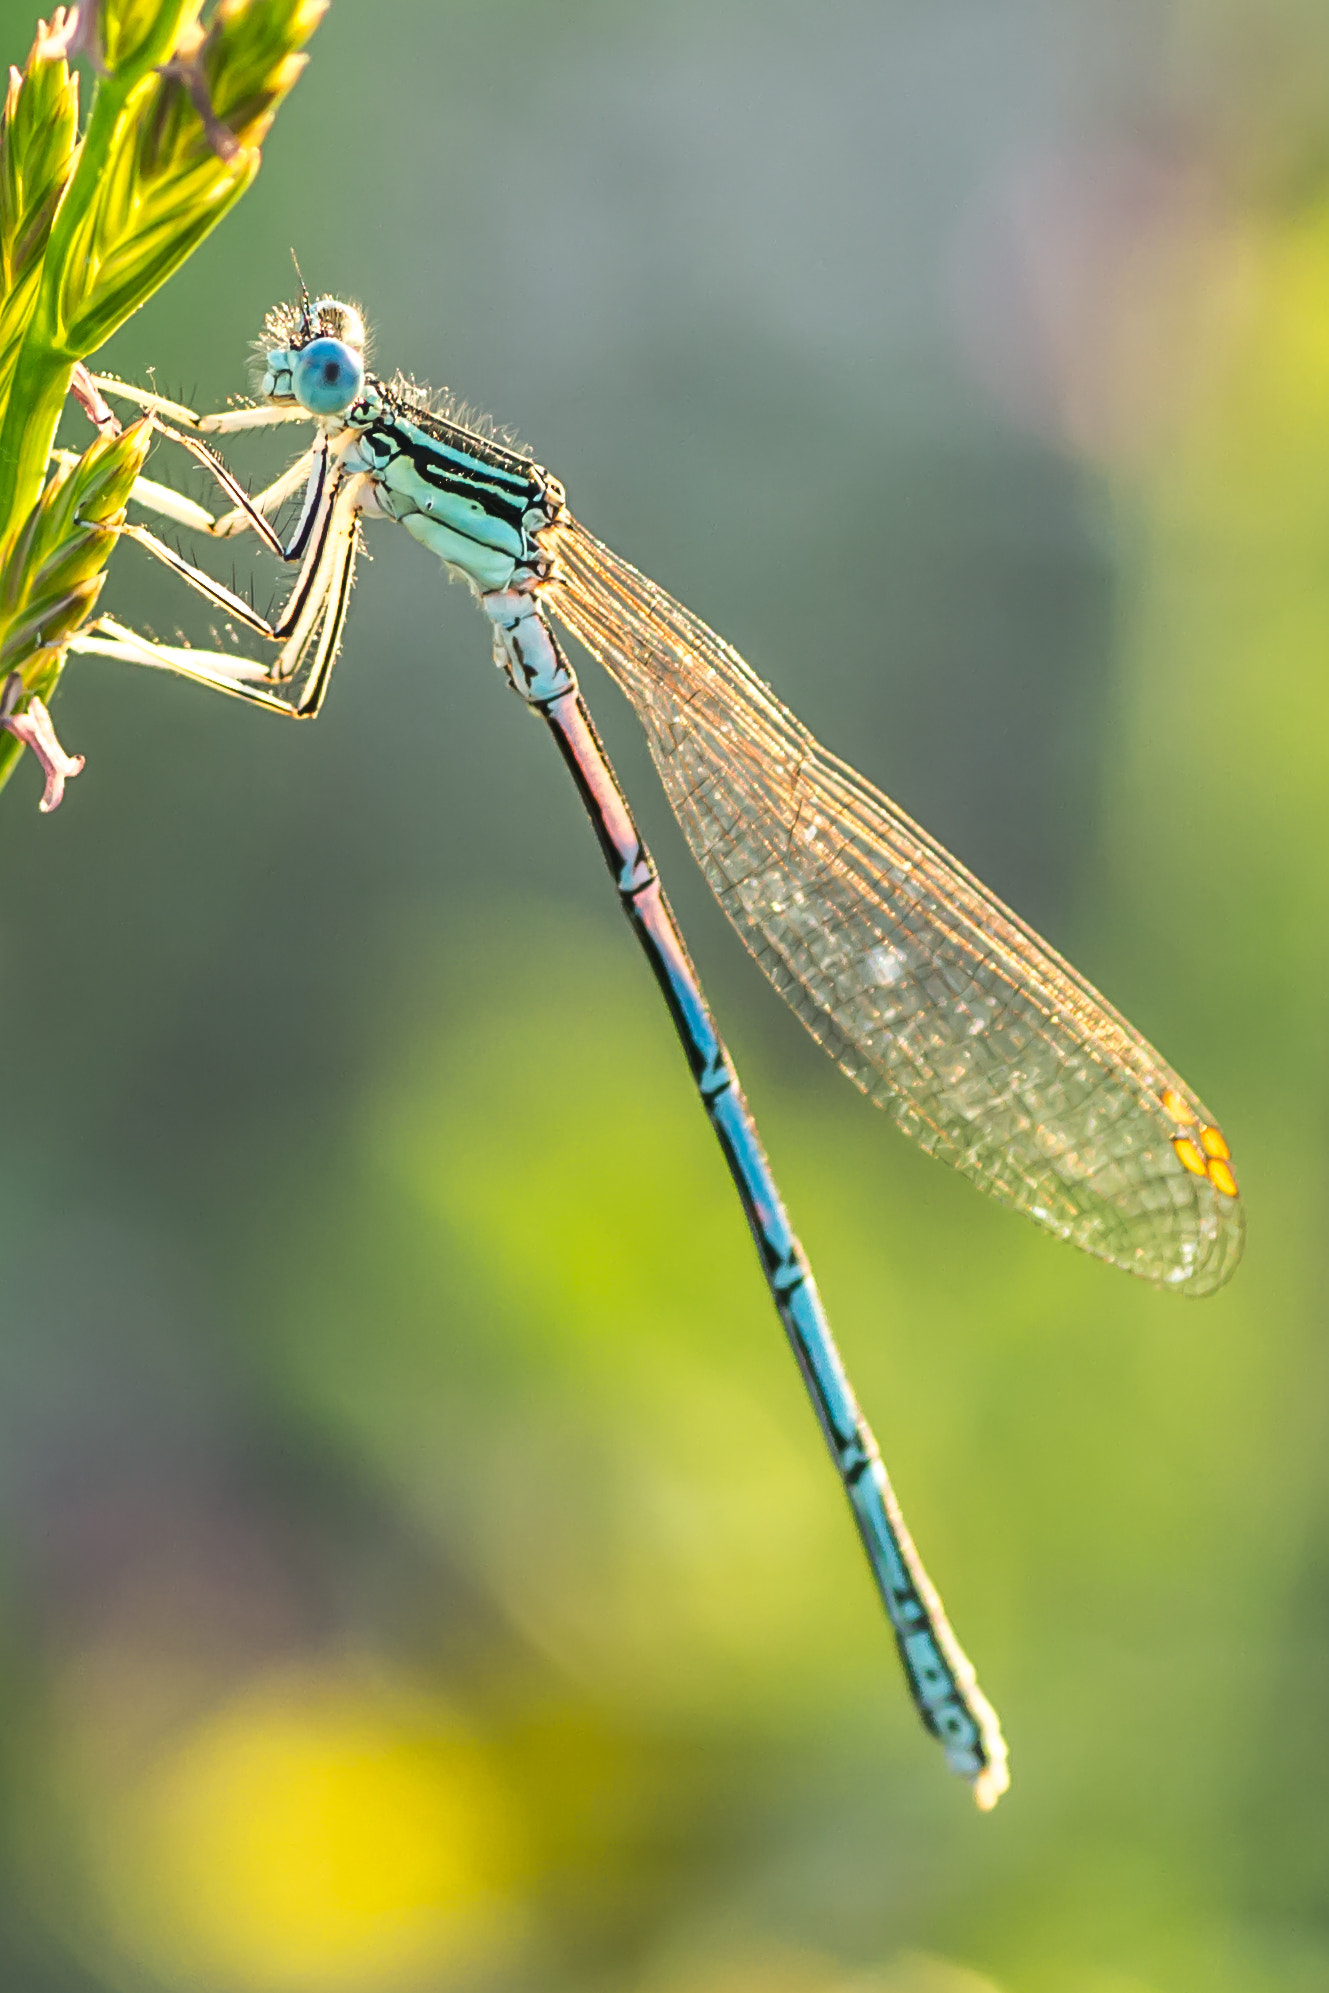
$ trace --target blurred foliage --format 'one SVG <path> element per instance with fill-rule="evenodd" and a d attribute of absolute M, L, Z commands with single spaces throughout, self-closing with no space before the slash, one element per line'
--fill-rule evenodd
<path fill-rule="evenodd" d="M 1233 1140 L 1251 1220 L 1248 1259 L 1223 1295 L 1189 1307 L 1077 1259 L 906 1149 L 788 1021 L 709 906 L 613 696 L 585 676 L 712 992 L 913 1527 L 1011 1737 L 1014 1790 L 982 1820 L 920 1732 L 715 1149 L 561 768 L 492 673 L 473 609 L 400 535 L 372 538 L 328 711 L 297 739 L 195 689 L 82 663 L 63 696 L 99 755 L 60 814 L 41 821 L 10 796 L 0 986 L 10 1058 L 1 1204 L 0 1470 L 5 1693 L 0 1979 L 40 1993 L 1317 1993 L 1328 1979 L 1325 1668 L 1329 1636 L 1324 865 L 1329 629 L 1329 90 L 1323 9 L 1291 0 L 1068 1 L 933 5 L 676 0 L 660 8 L 338 0 L 311 78 L 269 140 L 265 189 L 115 341 L 115 369 L 209 406 L 244 388 L 245 345 L 299 257 L 311 283 L 365 299 L 383 363 L 443 378 L 521 427 L 589 523 L 736 641 L 800 712 L 1053 936 L 1213 1102 Z M 166 633 L 191 610 L 130 551 L 110 581 L 117 614 Z"/>

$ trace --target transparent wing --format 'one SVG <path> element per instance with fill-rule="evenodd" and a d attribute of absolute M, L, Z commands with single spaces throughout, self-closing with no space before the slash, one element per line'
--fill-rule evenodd
<path fill-rule="evenodd" d="M 851 1079 L 916 1142 L 1055 1234 L 1138 1275 L 1196 1296 L 1213 1291 L 1233 1272 L 1243 1245 L 1243 1220 L 1227 1146 L 1204 1107 L 1153 1049 L 1070 966 L 893 803 L 821 746 L 724 641 L 572 520 L 553 531 L 558 573 L 543 593 L 551 609 L 613 677 L 636 708 L 673 809 L 718 900 L 776 989 Z"/>

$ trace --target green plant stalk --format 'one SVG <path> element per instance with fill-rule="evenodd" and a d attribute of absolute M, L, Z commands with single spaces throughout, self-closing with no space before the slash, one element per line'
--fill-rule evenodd
<path fill-rule="evenodd" d="M 67 397 L 74 364 L 85 355 L 65 350 L 57 311 L 58 287 L 52 275 L 64 268 L 72 239 L 91 208 L 118 129 L 126 116 L 128 103 L 142 76 L 135 75 L 125 82 L 110 78 L 100 80 L 75 171 L 59 209 L 46 254 L 42 284 L 21 352 L 0 430 L 0 536 L 0 559 L 7 557 L 12 540 L 40 494 L 60 418 Z"/>
<path fill-rule="evenodd" d="M 258 171 L 261 145 L 277 109 L 306 63 L 302 50 L 326 8 L 327 0 L 220 0 L 205 28 L 199 20 L 200 0 L 83 0 L 92 13 L 91 45 L 100 73 L 83 141 L 71 152 L 74 93 L 66 65 L 72 23 L 60 9 L 39 35 L 4 118 L 5 176 L 0 176 L 0 239 L 23 250 L 6 264 L 4 300 L 22 327 L 23 284 L 38 286 L 0 412 L 0 660 L 23 671 L 23 695 L 44 700 L 58 680 L 72 624 L 62 615 L 50 628 L 21 608 L 44 599 L 29 566 L 34 556 L 33 523 L 61 478 L 46 486 L 50 453 L 76 364 L 91 354 L 168 278 L 238 200 Z M 52 90 L 65 92 L 64 150 L 42 179 L 38 132 L 49 146 L 57 128 L 44 108 Z M 116 533 L 104 522 L 79 558 L 94 558 L 95 575 L 85 575 L 87 617 Z M 0 714 L 0 787 L 23 750 Z M 47 201 L 24 232 L 29 170 Z M 23 100 L 23 89 L 48 93 Z M 97 444 L 83 461 L 96 462 Z"/>
<path fill-rule="evenodd" d="M 0 413 L 7 403 L 15 369 L 39 291 L 52 224 L 77 157 L 78 79 L 69 72 L 61 35 L 39 31 L 24 72 L 11 71 L 0 128 Z"/>
<path fill-rule="evenodd" d="M 183 29 L 189 54 L 197 25 L 198 0 L 167 0 L 151 32 L 116 71 L 99 79 L 75 169 L 60 205 L 46 251 L 40 291 L 24 342 L 0 432 L 0 556 L 6 553 L 16 526 L 37 500 L 74 365 L 95 348 L 81 341 L 71 343 L 62 307 L 66 273 L 81 237 L 85 238 L 106 181 L 133 137 L 135 124 L 151 115 L 164 88 L 174 88 L 154 72 L 157 64 L 177 50 Z M 217 161 L 217 184 L 153 265 L 118 320 L 125 318 L 168 278 L 247 188 L 259 164 L 256 150 L 241 146 L 234 162 Z M 99 328 L 98 346 L 116 329 L 114 322 Z M 101 25 L 109 27 L 116 9 L 105 9 Z M 199 120 L 196 146 L 208 145 Z M 194 162 L 182 159 L 181 172 Z"/>

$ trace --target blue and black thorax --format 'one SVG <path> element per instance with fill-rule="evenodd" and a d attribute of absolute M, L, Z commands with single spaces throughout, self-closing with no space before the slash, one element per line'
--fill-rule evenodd
<path fill-rule="evenodd" d="M 332 445 L 346 472 L 365 471 L 374 481 L 375 509 L 398 522 L 484 592 L 550 578 L 554 559 L 539 537 L 566 517 L 563 486 L 539 465 L 508 446 L 429 408 L 406 388 L 368 376 L 360 396 L 344 414 L 342 428 Z"/>

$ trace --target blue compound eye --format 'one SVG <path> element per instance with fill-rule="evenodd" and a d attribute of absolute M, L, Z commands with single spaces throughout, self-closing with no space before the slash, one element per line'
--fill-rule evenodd
<path fill-rule="evenodd" d="M 320 337 L 310 342 L 295 357 L 292 382 L 296 399 L 313 416 L 333 416 L 346 410 L 359 394 L 364 378 L 363 359 L 352 347 L 331 337 Z"/>

